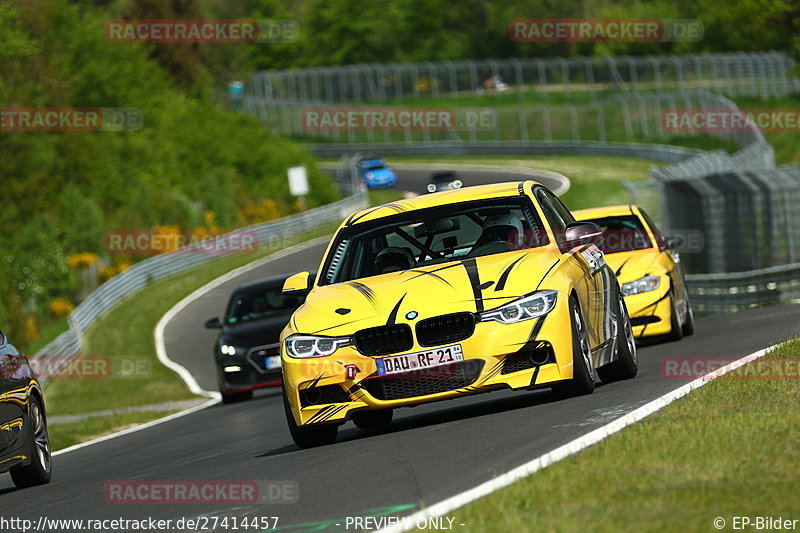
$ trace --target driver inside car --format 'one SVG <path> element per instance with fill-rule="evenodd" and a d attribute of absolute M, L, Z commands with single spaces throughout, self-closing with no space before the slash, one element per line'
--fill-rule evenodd
<path fill-rule="evenodd" d="M 522 224 L 519 219 L 509 213 L 504 214 L 494 215 L 487 216 L 483 223 L 483 231 L 481 235 L 474 245 L 468 256 L 473 257 L 519 250 L 523 248 L 524 232 Z"/>
<path fill-rule="evenodd" d="M 409 269 L 413 267 L 415 262 L 411 252 L 404 248 L 396 247 L 387 247 L 379 252 L 376 256 L 374 264 L 374 270 L 375 275 L 390 273 Z"/>

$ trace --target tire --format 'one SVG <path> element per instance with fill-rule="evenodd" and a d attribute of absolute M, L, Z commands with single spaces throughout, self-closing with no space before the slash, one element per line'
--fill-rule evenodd
<path fill-rule="evenodd" d="M 19 488 L 25 488 L 49 483 L 52 471 L 52 459 L 45 415 L 39 400 L 35 397 L 31 397 L 29 411 L 30 424 L 32 429 L 30 437 L 31 464 L 9 470 L 11 477 L 15 485 Z"/>
<path fill-rule="evenodd" d="M 690 302 L 687 296 L 686 303 L 687 310 L 686 313 L 686 319 L 682 327 L 682 332 L 684 336 L 690 336 L 694 334 L 695 330 L 695 326 L 694 315 L 692 307 Z"/>
<path fill-rule="evenodd" d="M 670 315 L 671 330 L 669 334 L 667 334 L 666 339 L 670 341 L 680 341 L 683 337 L 683 331 L 681 323 L 680 323 L 674 296 L 674 292 L 671 288 L 669 292 L 670 309 L 671 317 Z"/>
<path fill-rule="evenodd" d="M 590 394 L 594 391 L 596 373 L 593 365 L 588 336 L 576 299 L 571 298 L 569 307 L 572 327 L 573 347 L 573 379 L 555 383 L 552 388 L 557 396 L 563 398 Z"/>
<path fill-rule="evenodd" d="M 617 338 L 616 358 L 613 362 L 597 369 L 598 375 L 604 383 L 634 378 L 638 372 L 638 358 L 636 350 L 636 343 L 632 331 L 631 321 L 622 295 L 620 291 L 618 299 Z"/>
<path fill-rule="evenodd" d="M 307 426 L 301 427 L 296 424 L 294 417 L 291 411 L 285 389 L 282 385 L 282 393 L 285 413 L 288 425 L 292 438 L 296 445 L 302 448 L 310 448 L 327 445 L 334 443 L 338 433 L 338 425 L 334 424 L 329 424 L 314 426 Z"/>
<path fill-rule="evenodd" d="M 391 423 L 393 416 L 393 409 L 382 409 L 380 410 L 362 411 L 353 414 L 352 420 L 357 427 L 361 429 L 372 429 L 388 425 Z"/>
<path fill-rule="evenodd" d="M 233 393 L 226 393 L 221 391 L 222 403 L 227 404 L 235 403 L 252 399 L 253 395 L 253 391 L 248 391 Z"/>

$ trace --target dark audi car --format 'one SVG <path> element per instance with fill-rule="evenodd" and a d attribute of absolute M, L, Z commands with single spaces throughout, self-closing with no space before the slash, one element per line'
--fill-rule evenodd
<path fill-rule="evenodd" d="M 27 358 L 18 351 L 0 331 L 0 473 L 9 472 L 15 485 L 21 488 L 49 483 L 51 476 L 51 453 L 47 429 L 42 391 Z"/>
<path fill-rule="evenodd" d="M 213 317 L 205 323 L 205 328 L 222 330 L 214 347 L 219 389 L 224 403 L 228 403 L 250 399 L 254 389 L 281 385 L 279 335 L 288 322 L 292 313 L 305 301 L 303 296 L 281 294 L 286 275 L 253 282 L 237 287 L 230 298 L 223 321 Z"/>

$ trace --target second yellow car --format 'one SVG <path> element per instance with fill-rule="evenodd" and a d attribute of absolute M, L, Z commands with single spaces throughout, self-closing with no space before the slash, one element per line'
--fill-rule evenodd
<path fill-rule="evenodd" d="M 574 211 L 575 217 L 579 220 L 596 223 L 603 231 L 605 237 L 599 245 L 604 251 L 606 260 L 618 276 L 630 315 L 636 338 L 662 337 L 673 341 L 694 333 L 694 318 L 684 274 L 673 239 L 664 237 L 648 214 L 642 209 L 634 205 L 622 205 Z"/>

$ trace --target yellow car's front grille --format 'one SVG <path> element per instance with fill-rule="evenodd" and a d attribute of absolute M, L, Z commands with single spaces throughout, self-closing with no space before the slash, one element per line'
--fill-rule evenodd
<path fill-rule="evenodd" d="M 417 340 L 420 345 L 427 347 L 456 342 L 469 338 L 473 334 L 475 326 L 475 316 L 471 313 L 465 312 L 438 316 L 423 320 L 418 323 L 416 327 Z"/>
<path fill-rule="evenodd" d="M 468 360 L 450 365 L 392 375 L 388 377 L 370 378 L 362 382 L 362 386 L 375 398 L 381 400 L 397 400 L 445 392 L 469 386 L 479 377 L 484 365 L 484 360 Z"/>

